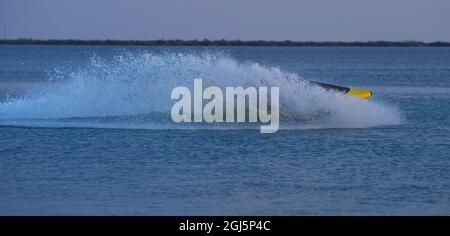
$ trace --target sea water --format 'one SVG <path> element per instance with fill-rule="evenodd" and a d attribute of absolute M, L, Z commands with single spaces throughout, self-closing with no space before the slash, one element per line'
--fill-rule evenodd
<path fill-rule="evenodd" d="M 415 214 L 430 215 L 450 213 L 450 48 L 296 47 L 221 47 L 55 46 L 24 46 L 2 45 L 0 49 L 0 214 L 27 215 L 92 215 L 211 215 L 268 215 Z M 205 86 L 280 87 L 280 130 L 273 134 L 261 134 L 258 128 L 245 124 L 213 123 L 174 123 L 170 118 L 170 109 L 175 101 L 170 99 L 170 92 L 177 86 L 192 86 L 194 78 L 202 78 Z M 305 80 L 372 89 L 374 96 L 367 101 L 305 85 Z"/>

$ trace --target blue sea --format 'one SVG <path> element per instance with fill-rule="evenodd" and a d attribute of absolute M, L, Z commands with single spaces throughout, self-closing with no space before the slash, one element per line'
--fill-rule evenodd
<path fill-rule="evenodd" d="M 316 47 L 256 47 L 72 46 L 0 45 L 0 215 L 450 215 L 450 48 Z M 261 134 L 259 127 L 228 123 L 192 124 L 171 122 L 170 110 L 175 101 L 170 98 L 171 90 L 177 86 L 192 86 L 194 78 L 202 78 L 204 85 L 229 86 L 276 86 L 280 88 L 280 130 L 274 134 Z M 365 100 L 304 86 L 304 80 L 371 89 L 374 96 Z"/>

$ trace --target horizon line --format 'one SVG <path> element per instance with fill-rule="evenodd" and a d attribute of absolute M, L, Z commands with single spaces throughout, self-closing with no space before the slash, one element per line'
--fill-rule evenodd
<path fill-rule="evenodd" d="M 437 41 L 429 42 L 410 40 L 396 41 L 382 40 L 360 41 L 312 41 L 276 40 L 243 40 L 237 39 L 231 40 L 227 39 L 211 40 L 206 38 L 204 39 L 194 39 L 190 40 L 182 39 L 160 39 L 138 40 L 128 39 L 130 40 L 120 39 L 43 39 L 23 38 L 5 39 L 0 39 L 0 45 L 12 44 L 15 45 L 123 45 L 150 46 L 154 45 L 171 46 L 359 46 L 402 47 L 450 47 L 450 42 L 444 41 Z"/>

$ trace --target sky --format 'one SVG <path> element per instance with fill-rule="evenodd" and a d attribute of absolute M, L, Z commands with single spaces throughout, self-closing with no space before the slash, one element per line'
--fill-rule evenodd
<path fill-rule="evenodd" d="M 308 41 L 361 41 L 380 40 L 401 41 L 405 40 L 432 41 L 450 41 L 450 0 L 220 0 L 44 0 L 0 0 L 0 16 L 1 38 L 68 39 L 113 39 L 128 40 L 171 39 L 198 39 L 285 40 Z"/>

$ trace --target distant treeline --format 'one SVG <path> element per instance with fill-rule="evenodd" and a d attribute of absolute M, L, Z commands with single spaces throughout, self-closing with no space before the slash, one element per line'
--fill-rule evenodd
<path fill-rule="evenodd" d="M 127 40 L 82 40 L 70 39 L 56 40 L 52 39 L 48 40 L 32 39 L 0 39 L 0 44 L 31 45 L 141 45 L 139 46 L 154 45 L 181 46 L 356 46 L 379 47 L 450 47 L 450 42 L 433 42 L 427 43 L 419 41 L 378 41 L 356 42 L 326 42 L 304 41 L 292 41 L 288 40 L 284 41 L 277 41 L 255 40 L 251 41 L 233 40 L 210 40 L 206 39 L 202 40 Z"/>

